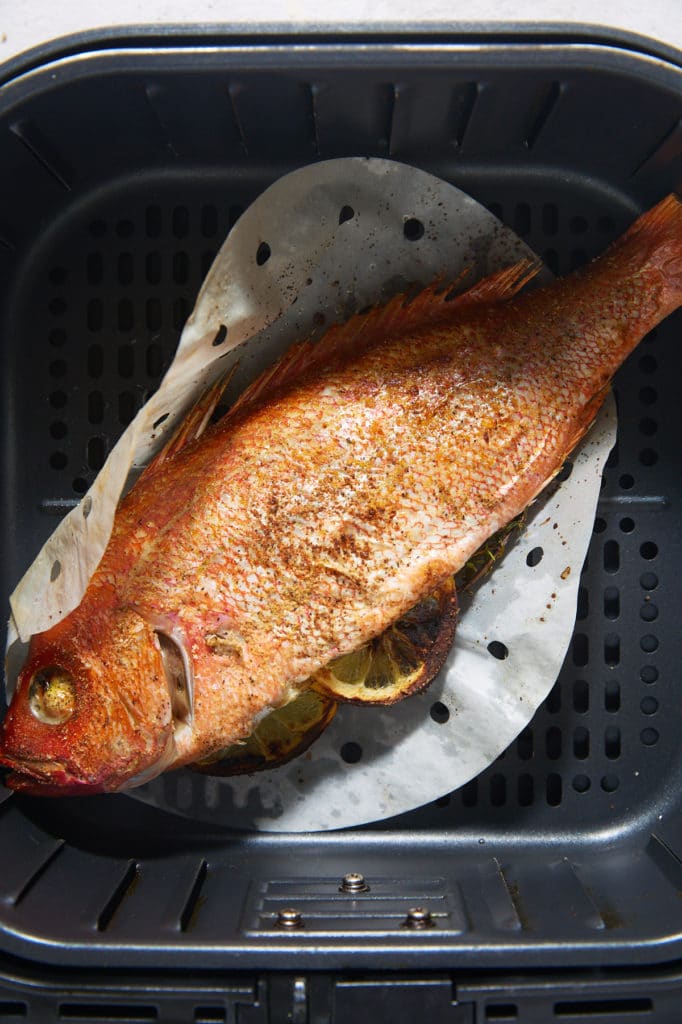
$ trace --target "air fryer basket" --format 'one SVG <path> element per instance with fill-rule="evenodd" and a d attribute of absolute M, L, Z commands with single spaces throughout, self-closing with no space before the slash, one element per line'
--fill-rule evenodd
<path fill-rule="evenodd" d="M 382 155 L 421 166 L 473 194 L 522 235 L 561 274 L 595 256 L 645 208 L 682 181 L 682 70 L 657 58 L 605 45 L 317 43 L 313 45 L 128 48 L 65 57 L 13 78 L 0 87 L 0 298 L 4 440 L 2 446 L 2 594 L 7 595 L 57 520 L 85 491 L 116 437 L 160 379 L 216 248 L 246 205 L 280 174 L 314 160 L 339 155 Z M 608 465 L 579 598 L 575 635 L 559 680 L 535 720 L 489 771 L 450 797 L 375 827 L 311 836 L 233 834 L 165 816 L 123 796 L 53 802 L 19 798 L 0 788 L 0 948 L 14 957 L 73 968 L 405 969 L 653 964 L 673 960 L 682 953 L 682 847 L 678 616 L 682 601 L 680 505 L 680 315 L 653 332 L 618 375 L 619 441 Z M 351 897 L 338 889 L 348 871 L 363 872 L 371 891 Z M 425 905 L 436 917 L 433 928 L 405 927 L 408 908 Z M 304 927 L 287 930 L 276 923 L 283 907 L 299 909 Z"/>

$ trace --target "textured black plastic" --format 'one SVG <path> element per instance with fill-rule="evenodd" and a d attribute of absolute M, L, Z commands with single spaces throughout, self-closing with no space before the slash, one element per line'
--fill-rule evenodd
<path fill-rule="evenodd" d="M 319 45 L 120 51 L 66 59 L 6 83 L 0 90 L 0 328 L 5 436 L 0 450 L 3 511 L 1 586 L 6 596 L 58 519 L 86 489 L 116 437 L 160 379 L 214 252 L 242 209 L 278 175 L 313 160 L 340 155 L 388 155 L 428 169 L 472 193 L 521 234 L 561 274 L 597 254 L 646 206 L 682 182 L 682 71 L 670 63 L 604 46 Z M 372 828 L 315 836 L 229 834 L 165 816 L 125 797 L 37 801 L 0 792 L 0 948 L 15 956 L 72 967 L 280 968 L 286 970 L 467 968 L 657 963 L 682 956 L 679 704 L 680 508 L 680 315 L 651 334 L 618 375 L 619 443 L 608 464 L 592 544 L 583 574 L 574 640 L 558 682 L 531 725 L 487 772 L 450 798 Z M 339 880 L 351 869 L 366 874 L 371 892 L 351 898 L 339 894 Z M 435 912 L 435 928 L 407 929 L 404 914 L 417 902 Z M 304 927 L 287 932 L 274 923 L 284 905 L 300 909 Z M 22 1017 L 19 999 L 0 997 L 0 1019 Z M 350 1019 L 357 994 L 343 993 L 335 1019 Z M 579 1014 L 567 996 L 557 1016 Z M 259 1021 L 253 1002 L 237 1019 Z"/>

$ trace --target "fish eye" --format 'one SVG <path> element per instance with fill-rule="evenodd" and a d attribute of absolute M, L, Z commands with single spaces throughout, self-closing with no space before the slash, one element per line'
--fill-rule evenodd
<path fill-rule="evenodd" d="M 48 725 L 60 725 L 69 720 L 75 712 L 76 704 L 76 697 L 74 681 L 70 673 L 60 666 L 50 666 L 36 672 L 31 679 L 28 692 L 28 701 L 31 712 L 38 721 Z"/>

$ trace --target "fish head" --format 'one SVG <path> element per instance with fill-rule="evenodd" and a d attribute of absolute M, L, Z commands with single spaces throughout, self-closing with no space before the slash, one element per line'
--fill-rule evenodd
<path fill-rule="evenodd" d="M 0 730 L 0 764 L 12 769 L 5 784 L 33 795 L 73 795 L 117 791 L 146 781 L 166 769 L 175 757 L 173 710 L 168 674 L 157 632 L 145 619 L 130 608 L 83 620 L 77 611 L 51 629 L 32 638 L 26 662 L 20 672 L 12 701 Z"/>

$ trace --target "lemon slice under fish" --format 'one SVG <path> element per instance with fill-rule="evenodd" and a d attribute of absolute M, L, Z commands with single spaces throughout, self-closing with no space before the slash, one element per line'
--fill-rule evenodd
<path fill-rule="evenodd" d="M 311 685 L 315 689 L 343 702 L 381 705 L 392 704 L 426 687 L 440 670 L 454 639 L 458 607 L 454 579 L 450 578 L 432 593 L 423 599 L 383 633 L 355 651 L 334 659 L 312 677 Z"/>
<path fill-rule="evenodd" d="M 339 702 L 381 705 L 392 704 L 427 687 L 440 670 L 454 639 L 458 612 L 457 589 L 469 590 L 489 573 L 522 528 L 526 516 L 522 514 L 493 535 L 471 558 L 456 577 L 451 577 L 434 592 L 423 599 L 383 633 L 356 651 L 335 659 L 312 677 L 292 700 L 263 718 L 246 741 L 234 744 L 191 767 L 206 774 L 229 776 L 278 767 L 299 756 L 318 738 L 334 717 Z"/>
<path fill-rule="evenodd" d="M 297 695 L 288 703 L 274 710 L 260 720 L 249 737 L 243 742 L 234 744 L 193 765 L 194 769 L 207 774 L 223 776 L 244 774 L 265 769 L 271 769 L 284 764 L 303 753 L 330 723 L 337 709 L 337 703 L 329 697 L 312 689 L 307 689 Z"/>

